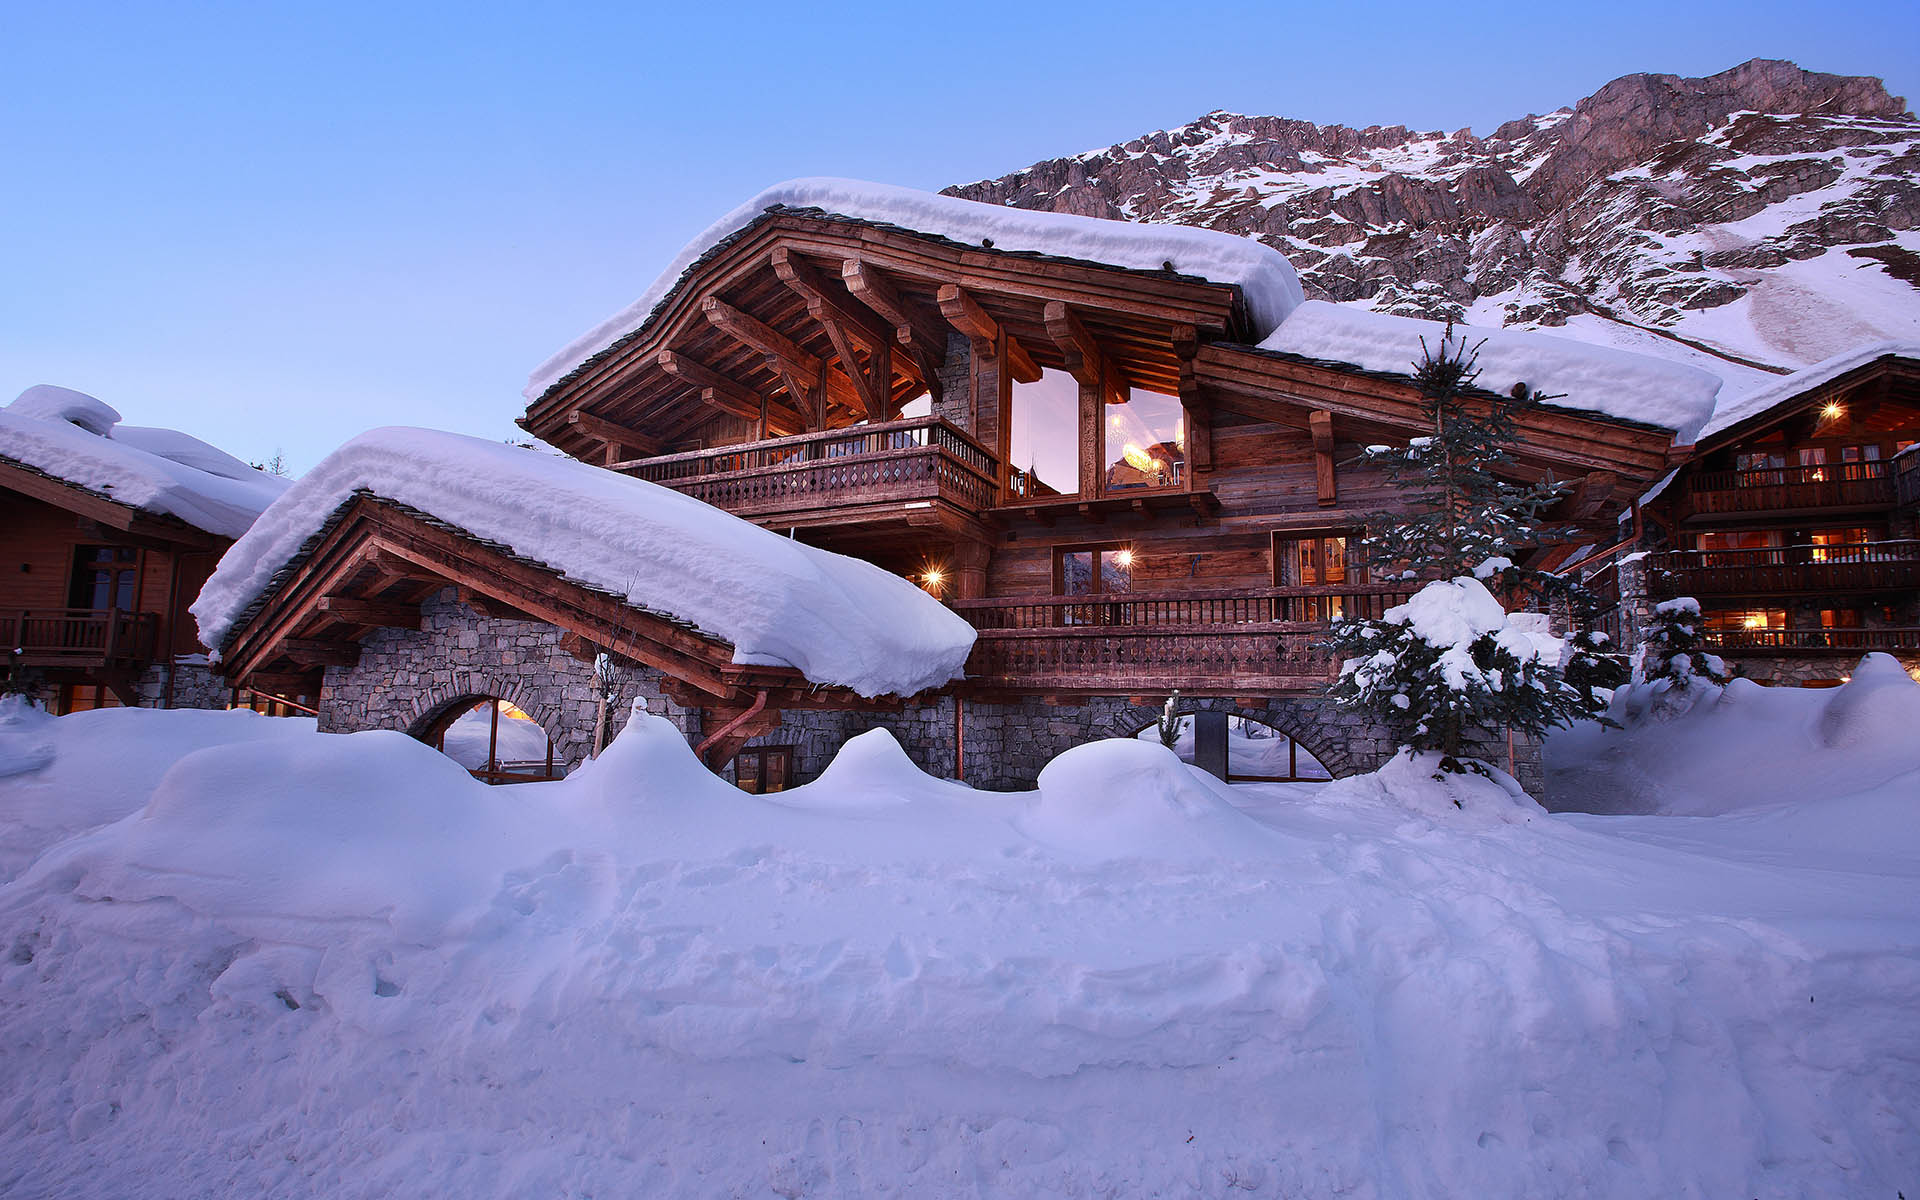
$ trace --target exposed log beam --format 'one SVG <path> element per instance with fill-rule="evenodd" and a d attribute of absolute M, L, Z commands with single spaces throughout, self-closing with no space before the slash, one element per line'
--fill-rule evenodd
<path fill-rule="evenodd" d="M 1337 491 L 1334 454 L 1333 413 L 1326 410 L 1314 410 L 1309 413 L 1309 426 L 1314 447 L 1317 502 L 1322 508 L 1337 504 Z"/>
<path fill-rule="evenodd" d="M 897 285 L 883 270 L 859 258 L 852 258 L 842 262 L 841 277 L 850 294 L 893 325 L 896 339 L 920 362 L 928 373 L 946 363 L 946 342 L 945 327 L 939 319 L 901 296 Z M 927 381 L 931 387 L 935 381 L 930 377 Z"/>
<path fill-rule="evenodd" d="M 1195 360 L 1198 349 L 1197 331 L 1190 325 L 1174 330 L 1173 346 L 1179 366 L 1178 389 L 1186 420 L 1186 446 L 1190 479 L 1197 483 L 1200 476 L 1213 470 L 1213 407 L 1211 401 L 1201 390 Z"/>
<path fill-rule="evenodd" d="M 358 662 L 360 647 L 352 642 L 342 643 L 321 639 L 288 637 L 281 640 L 276 646 L 280 653 L 298 663 L 310 665 L 332 665 L 351 666 Z"/>
<path fill-rule="evenodd" d="M 849 302 L 842 301 L 823 276 L 804 260 L 782 247 L 773 251 L 772 260 L 777 276 L 805 302 L 809 315 L 822 327 L 833 347 L 842 371 L 853 385 L 868 420 L 878 423 L 892 416 L 893 368 L 893 335 Z M 864 364 L 853 341 L 857 339 L 868 353 Z"/>
<path fill-rule="evenodd" d="M 758 394 L 708 366 L 679 352 L 665 349 L 657 357 L 656 362 L 662 371 L 699 391 L 701 402 L 710 407 L 748 421 L 759 421 L 762 401 Z"/>
<path fill-rule="evenodd" d="M 813 394 L 823 375 L 824 361 L 776 329 L 716 297 L 711 296 L 702 301 L 701 312 L 712 327 L 764 357 L 769 367 L 779 374 L 802 412 L 815 408 L 818 402 Z M 852 381 L 848 378 L 827 372 L 825 378 L 827 400 L 844 408 L 858 412 L 864 407 Z"/>
<path fill-rule="evenodd" d="M 567 423 L 581 433 L 603 443 L 607 462 L 613 462 L 640 457 L 649 457 L 662 453 L 663 447 L 659 440 L 652 436 L 580 410 L 574 410 L 567 415 Z"/>
<path fill-rule="evenodd" d="M 1566 501 L 1565 518 L 1576 521 L 1590 520 L 1600 512 L 1617 488 L 1619 480 L 1616 473 L 1604 471 L 1596 471 L 1588 474 L 1583 478 Z"/>
<path fill-rule="evenodd" d="M 968 338 L 977 359 L 989 360 L 995 357 L 1001 329 L 999 322 L 976 301 L 971 294 L 957 285 L 947 284 L 939 288 L 938 302 L 941 313 L 952 326 Z M 1037 382 L 1041 376 L 1041 369 L 1013 335 L 1009 334 L 1005 338 L 1008 371 L 1014 380 L 1024 383 Z"/>
<path fill-rule="evenodd" d="M 1050 338 L 1065 360 L 1067 371 L 1083 385 L 1105 389 L 1109 402 L 1117 403 L 1125 401 L 1128 384 L 1126 376 L 1105 352 L 1070 307 L 1063 302 L 1051 301 L 1043 307 L 1043 319 Z"/>
<path fill-rule="evenodd" d="M 315 696 L 322 690 L 322 676 L 318 673 L 264 672 L 252 672 L 237 681 L 237 685 L 255 691 L 280 697 Z"/>
<path fill-rule="evenodd" d="M 421 609 L 416 605 L 376 601 L 335 595 L 320 597 L 315 606 L 317 611 L 327 614 L 345 623 L 387 627 L 419 629 L 421 622 Z"/>

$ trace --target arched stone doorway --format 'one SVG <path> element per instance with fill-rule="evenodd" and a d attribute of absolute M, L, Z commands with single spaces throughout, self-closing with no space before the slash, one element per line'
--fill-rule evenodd
<path fill-rule="evenodd" d="M 1335 772 L 1324 763 L 1320 755 L 1302 745 L 1290 732 L 1256 715 L 1205 709 L 1182 711 L 1179 715 L 1179 732 L 1172 747 L 1183 761 L 1207 765 L 1210 748 L 1216 760 L 1225 762 L 1224 778 L 1229 782 L 1328 782 Z M 1157 715 L 1134 732 L 1134 738 L 1159 743 L 1164 743 Z M 1207 738 L 1224 736 L 1224 746 L 1208 747 Z"/>
<path fill-rule="evenodd" d="M 457 761 L 477 778 L 492 785 L 550 781 L 565 775 L 565 761 L 550 729 L 534 715 L 504 697 L 468 694 L 438 704 L 411 724 L 406 732 Z"/>

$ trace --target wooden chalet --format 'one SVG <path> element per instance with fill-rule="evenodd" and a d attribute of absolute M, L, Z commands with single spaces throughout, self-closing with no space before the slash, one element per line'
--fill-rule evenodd
<path fill-rule="evenodd" d="M 1396 604 L 1407 587 L 1368 580 L 1358 547 L 1364 516 L 1398 501 L 1376 472 L 1355 463 L 1364 445 L 1421 434 L 1420 397 L 1410 381 L 1258 350 L 1239 288 L 1189 276 L 997 250 L 818 211 L 770 211 L 713 249 L 679 280 L 649 321 L 536 398 L 521 425 L 570 454 L 695 495 L 765 526 L 873 561 L 923 582 L 980 631 L 964 691 L 977 700 L 1163 692 L 1224 696 L 1317 690 L 1331 667 L 1316 647 L 1332 617 Z M 1522 469 L 1574 482 L 1561 518 L 1600 527 L 1668 468 L 1671 432 L 1558 408 L 1529 418 Z"/>
<path fill-rule="evenodd" d="M 1642 507 L 1656 550 L 1648 561 L 1647 588 L 1654 600 L 1693 595 L 1702 605 L 1707 646 L 1758 680 L 1787 683 L 1838 683 L 1865 651 L 1889 652 L 1920 667 L 1920 450 L 1920 347 L 1889 347 L 1791 376 L 1756 400 L 1722 412 L 1669 484 Z"/>

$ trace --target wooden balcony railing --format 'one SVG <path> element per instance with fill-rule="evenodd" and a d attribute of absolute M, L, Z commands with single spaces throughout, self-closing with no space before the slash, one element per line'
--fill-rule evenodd
<path fill-rule="evenodd" d="M 1666 595 L 1764 595 L 1799 593 L 1888 591 L 1920 587 L 1920 540 L 1907 539 L 1817 546 L 1799 545 L 1772 548 L 1666 552 L 1652 556 L 1652 589 Z"/>
<path fill-rule="evenodd" d="M 1336 663 L 1323 646 L 1334 616 L 1378 616 L 1412 594 L 1407 585 L 1357 585 L 1168 593 L 1137 593 L 957 601 L 952 606 L 980 631 L 967 673 L 974 684 L 1018 690 L 1211 690 L 1296 691 L 1317 688 L 1332 676 Z"/>
<path fill-rule="evenodd" d="M 1915 448 L 1895 458 L 1896 502 L 1903 507 L 1920 507 L 1920 448 Z"/>
<path fill-rule="evenodd" d="M 1842 507 L 1876 507 L 1893 505 L 1895 498 L 1893 463 L 1885 461 L 1865 461 L 1805 466 L 1702 472 L 1691 477 L 1682 504 L 1682 516 L 1805 510 Z"/>
<path fill-rule="evenodd" d="M 1701 634 L 1702 644 L 1708 649 L 1725 654 L 1756 653 L 1803 653 L 1836 652 L 1858 654 L 1874 651 L 1920 651 L 1920 627 L 1885 627 L 1879 628 L 1757 629 L 1706 631 Z"/>
<path fill-rule="evenodd" d="M 93 609 L 0 609 L 0 651 L 15 655 L 23 666 L 129 666 L 150 662 L 155 655 L 158 621 L 157 614 Z"/>
<path fill-rule="evenodd" d="M 998 459 L 961 431 L 933 418 L 921 418 L 676 454 L 623 464 L 617 469 L 690 495 L 741 516 L 756 516 L 875 503 L 945 500 L 974 513 L 999 503 Z"/>

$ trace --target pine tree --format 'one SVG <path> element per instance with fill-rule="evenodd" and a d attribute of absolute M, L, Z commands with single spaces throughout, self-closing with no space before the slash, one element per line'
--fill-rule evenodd
<path fill-rule="evenodd" d="M 1389 482 L 1412 503 L 1368 518 L 1368 562 L 1379 579 L 1432 579 L 1411 601 L 1379 619 L 1336 622 L 1330 644 L 1344 664 L 1328 695 L 1340 706 L 1370 712 L 1413 750 L 1441 752 L 1443 770 L 1470 770 L 1458 757 L 1471 730 L 1507 728 L 1535 735 L 1599 711 L 1598 680 L 1568 680 L 1542 617 L 1531 614 L 1509 616 L 1489 582 L 1516 602 L 1557 600 L 1582 617 L 1594 607 L 1594 599 L 1575 583 L 1515 565 L 1511 553 L 1555 534 L 1541 528 L 1541 515 L 1562 491 L 1552 480 L 1530 485 L 1503 480 L 1496 471 L 1513 463 L 1505 448 L 1518 442 L 1517 416 L 1549 399 L 1521 384 L 1503 398 L 1476 389 L 1478 346 L 1468 346 L 1449 323 L 1437 347 L 1422 341 L 1422 360 L 1413 366 L 1433 432 L 1402 447 L 1370 446 L 1365 459 L 1383 465 Z M 1581 671 L 1605 673 L 1601 662 L 1579 660 Z"/>
<path fill-rule="evenodd" d="M 1722 686 L 1728 681 L 1723 660 L 1698 648 L 1701 611 L 1697 600 L 1691 597 L 1680 597 L 1656 604 L 1653 610 L 1654 624 L 1640 650 L 1640 674 L 1646 683 L 1666 682 L 1670 688 L 1683 691 L 1696 679 Z"/>

